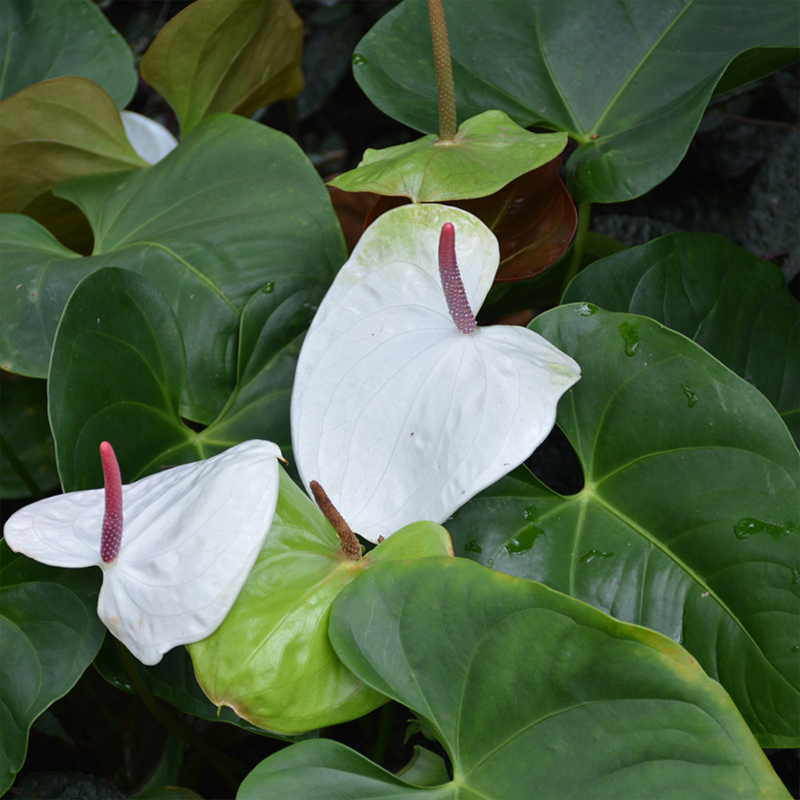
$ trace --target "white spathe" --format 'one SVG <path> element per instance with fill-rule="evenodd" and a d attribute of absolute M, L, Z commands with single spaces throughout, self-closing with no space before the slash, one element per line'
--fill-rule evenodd
<path fill-rule="evenodd" d="M 126 135 L 132 147 L 140 157 L 151 165 L 156 163 L 162 159 L 178 146 L 178 142 L 171 132 L 157 122 L 147 117 L 134 112 L 123 110 L 120 114 Z"/>
<path fill-rule="evenodd" d="M 459 209 L 433 204 L 405 205 L 383 215 L 366 231 L 323 300 L 309 330 L 299 358 L 291 405 L 293 450 L 304 485 L 317 480 L 354 531 L 374 542 L 415 521 L 426 520 L 442 523 L 464 503 L 523 462 L 546 437 L 554 425 L 558 400 L 580 377 L 579 364 L 537 334 L 522 327 L 498 326 L 479 328 L 468 335 L 458 331 L 448 311 L 439 275 L 438 244 L 443 223 L 454 223 L 457 260 L 471 309 L 476 314 L 491 286 L 500 260 L 497 239 L 479 219 Z"/>
<path fill-rule="evenodd" d="M 10 548 L 43 563 L 61 567 L 100 566 L 104 573 L 97 613 L 108 628 L 143 664 L 157 664 L 165 652 L 180 644 L 194 643 L 210 635 L 226 617 L 254 563 L 272 523 L 279 491 L 279 448 L 271 442 L 252 440 L 236 446 L 215 457 L 160 472 L 123 487 L 123 533 L 119 554 L 111 564 L 102 563 L 100 548 L 104 511 L 104 489 L 66 493 L 28 505 L 10 517 L 3 532 Z"/>

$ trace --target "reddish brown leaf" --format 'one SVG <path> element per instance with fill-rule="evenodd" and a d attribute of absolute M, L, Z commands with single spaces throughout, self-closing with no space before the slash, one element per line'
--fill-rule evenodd
<path fill-rule="evenodd" d="M 500 263 L 495 282 L 510 282 L 532 277 L 541 273 L 554 264 L 566 250 L 571 242 L 577 226 L 577 213 L 574 203 L 558 173 L 561 159 L 557 158 L 544 165 L 519 177 L 494 194 L 482 198 L 444 203 L 466 210 L 481 219 L 497 236 L 500 248 Z M 380 198 L 367 216 L 364 229 L 383 213 L 408 202 L 407 198 L 385 196 Z"/>

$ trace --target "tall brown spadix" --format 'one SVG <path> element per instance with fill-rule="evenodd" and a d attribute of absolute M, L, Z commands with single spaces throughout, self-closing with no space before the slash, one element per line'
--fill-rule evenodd
<path fill-rule="evenodd" d="M 477 327 L 476 321 L 469 304 L 456 260 L 455 245 L 455 230 L 453 224 L 448 222 L 443 225 L 440 237 L 439 248 L 439 270 L 443 289 L 449 312 L 460 333 L 468 334 L 474 332 Z"/>
<path fill-rule="evenodd" d="M 101 558 L 104 563 L 112 563 L 118 555 L 121 543 L 123 528 L 122 493 L 121 472 L 113 448 L 108 442 L 102 442 L 99 446 L 104 476 L 105 492 L 105 512 L 103 523 L 101 542 Z"/>

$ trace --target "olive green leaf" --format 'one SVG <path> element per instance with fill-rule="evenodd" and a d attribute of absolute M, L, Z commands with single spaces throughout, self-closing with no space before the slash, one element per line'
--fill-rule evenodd
<path fill-rule="evenodd" d="M 214 112 L 232 112 L 248 117 L 262 107 L 278 100 L 295 96 L 302 90 L 303 82 L 300 61 L 303 38 L 303 23 L 288 0 L 257 2 L 250 0 L 197 0 L 174 17 L 161 31 L 143 57 L 141 64 L 142 77 L 163 95 L 176 111 L 184 136 L 203 119 Z"/>

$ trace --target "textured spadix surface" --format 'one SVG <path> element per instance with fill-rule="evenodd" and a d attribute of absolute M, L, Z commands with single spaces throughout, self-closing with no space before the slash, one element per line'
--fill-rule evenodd
<path fill-rule="evenodd" d="M 404 206 L 384 214 L 367 230 L 321 304 L 300 354 L 291 406 L 293 449 L 304 484 L 317 479 L 353 529 L 372 542 L 418 520 L 445 521 L 458 507 L 525 460 L 552 429 L 559 397 L 581 376 L 578 364 L 531 330 L 501 326 L 478 329 L 469 335 L 459 332 L 448 311 L 439 275 L 438 248 L 442 225 L 454 224 L 457 259 L 470 307 L 477 314 L 491 285 L 499 262 L 497 239 L 482 222 L 467 212 L 439 205 Z"/>
<path fill-rule="evenodd" d="M 253 440 L 241 444 L 211 459 L 173 468 L 123 487 L 124 528 L 119 556 L 107 565 L 101 560 L 101 537 L 104 509 L 103 489 L 67 493 L 32 504 L 13 515 L 4 528 L 5 540 L 12 549 L 51 566 L 76 567 L 100 566 L 105 574 L 98 601 L 98 616 L 143 664 L 156 664 L 170 648 L 206 637 L 218 627 L 235 600 L 270 529 L 277 501 L 279 478 L 277 459 L 281 452 L 272 442 Z"/>

